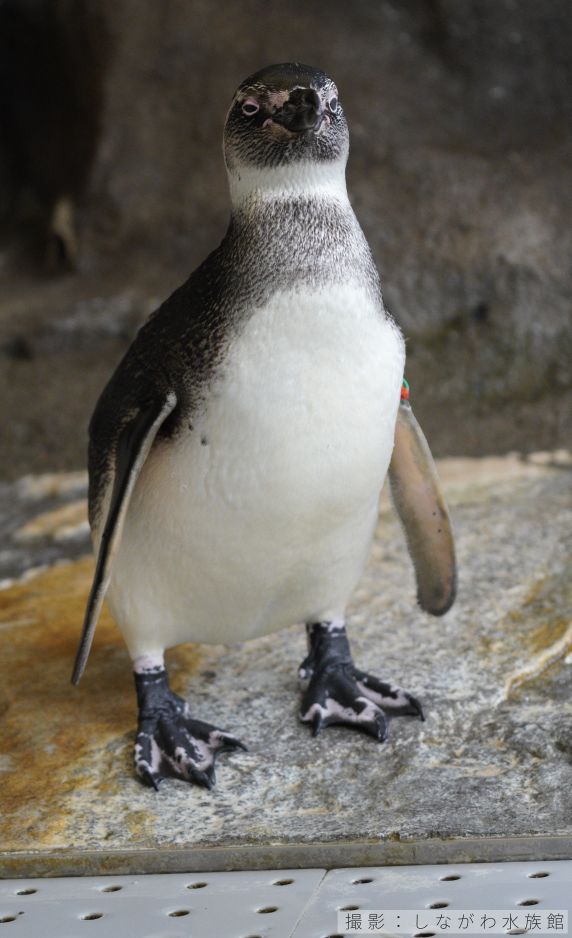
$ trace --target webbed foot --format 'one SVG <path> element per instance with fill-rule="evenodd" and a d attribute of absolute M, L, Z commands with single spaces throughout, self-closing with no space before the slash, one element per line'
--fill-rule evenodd
<path fill-rule="evenodd" d="M 239 749 L 247 752 L 247 747 L 232 735 L 191 716 L 188 703 L 170 690 L 166 669 L 159 668 L 143 673 L 134 673 L 139 709 L 138 725 L 134 753 L 136 773 L 145 785 L 158 789 L 161 782 L 168 777 L 179 778 L 211 789 L 215 783 L 215 760 L 220 753 Z"/>
<path fill-rule="evenodd" d="M 300 716 L 301 721 L 311 723 L 313 735 L 317 736 L 321 729 L 334 724 L 348 725 L 374 736 L 380 743 L 387 737 L 387 722 L 382 709 L 361 693 L 353 674 L 352 666 L 340 664 L 335 667 L 322 666 L 316 669 L 304 694 Z"/>
<path fill-rule="evenodd" d="M 398 687 L 389 684 L 356 668 L 351 657 L 348 640 L 343 622 L 337 622 L 313 623 L 307 626 L 309 653 L 299 669 L 299 678 L 304 691 L 300 719 L 311 724 L 314 735 L 318 735 L 322 728 L 336 724 L 346 725 L 368 733 L 381 742 L 387 738 L 387 716 L 414 715 L 424 719 L 421 705 L 412 695 Z"/>

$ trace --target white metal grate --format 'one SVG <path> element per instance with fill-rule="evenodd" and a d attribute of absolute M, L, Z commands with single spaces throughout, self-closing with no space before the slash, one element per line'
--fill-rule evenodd
<path fill-rule="evenodd" d="M 337 938 L 337 912 L 342 909 L 401 909 L 420 910 L 438 907 L 444 909 L 531 909 L 536 908 L 570 910 L 572 901 L 572 862 L 568 861 L 543 862 L 459 864 L 455 865 L 411 866 L 333 870 L 327 874 L 294 933 L 295 938 Z M 451 937 L 455 932 L 448 930 L 443 933 Z M 427 938 L 436 932 L 424 931 Z"/>
<path fill-rule="evenodd" d="M 135 938 L 337 938 L 337 914 L 340 909 L 426 909 L 437 906 L 444 909 L 507 909 L 511 908 L 572 909 L 572 861 L 537 862 L 339 869 L 328 872 L 321 870 L 291 870 L 244 872 L 9 880 L 0 881 L 0 938 Z"/>

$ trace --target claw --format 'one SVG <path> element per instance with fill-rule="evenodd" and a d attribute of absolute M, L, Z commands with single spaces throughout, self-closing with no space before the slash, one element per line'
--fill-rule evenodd
<path fill-rule="evenodd" d="M 188 779 L 210 790 L 214 789 L 216 782 L 216 777 L 213 769 L 210 771 L 200 772 L 196 772 Z"/>
<path fill-rule="evenodd" d="M 249 752 L 249 748 L 243 743 L 235 737 L 226 734 L 221 736 L 221 745 L 218 750 L 219 753 L 236 750 L 237 749 L 245 752 Z"/>
<path fill-rule="evenodd" d="M 386 721 L 382 712 L 380 711 L 376 716 L 374 720 L 374 724 L 377 729 L 374 734 L 380 743 L 385 741 L 388 734 L 388 730 Z"/>
<path fill-rule="evenodd" d="M 150 788 L 154 788 L 155 791 L 159 791 L 160 782 L 162 781 L 162 776 L 156 775 L 146 768 L 140 768 L 136 768 L 137 773 L 143 784 Z"/>
<path fill-rule="evenodd" d="M 414 711 L 414 715 L 418 715 L 422 722 L 425 722 L 425 718 L 422 706 L 420 702 L 415 698 L 411 695 L 407 694 L 408 699 Z"/>
<path fill-rule="evenodd" d="M 311 722 L 312 726 L 312 736 L 317 737 L 322 730 L 324 723 L 324 721 L 320 711 L 317 710 L 314 714 Z"/>
<path fill-rule="evenodd" d="M 378 706 L 389 717 L 402 716 L 418 716 L 424 722 L 424 714 L 420 703 L 414 696 L 397 686 L 393 686 L 354 667 L 354 675 L 358 686 L 363 695 Z"/>

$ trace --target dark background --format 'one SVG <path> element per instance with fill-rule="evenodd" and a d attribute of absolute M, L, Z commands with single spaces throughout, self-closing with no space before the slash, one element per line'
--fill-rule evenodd
<path fill-rule="evenodd" d="M 438 455 L 537 450 L 569 445 L 572 422 L 571 210 L 572 206 L 572 4 L 565 0 L 218 0 L 0 0 L 0 478 L 13 478 L 25 472 L 82 467 L 85 461 L 86 427 L 97 396 L 140 321 L 179 284 L 223 235 L 229 211 L 220 143 L 224 117 L 235 87 L 246 75 L 272 62 L 296 60 L 328 70 L 337 82 L 351 130 L 349 192 L 382 274 L 386 302 L 408 337 L 408 374 L 415 408 Z"/>

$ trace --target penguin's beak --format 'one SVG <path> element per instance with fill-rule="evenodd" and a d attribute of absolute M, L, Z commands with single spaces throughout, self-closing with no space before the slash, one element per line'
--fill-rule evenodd
<path fill-rule="evenodd" d="M 290 92 L 288 99 L 279 111 L 273 114 L 272 122 L 278 124 L 293 133 L 302 133 L 310 131 L 317 132 L 321 126 L 325 116 L 319 96 L 315 90 L 310 88 L 296 88 Z"/>

